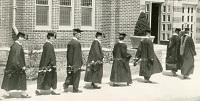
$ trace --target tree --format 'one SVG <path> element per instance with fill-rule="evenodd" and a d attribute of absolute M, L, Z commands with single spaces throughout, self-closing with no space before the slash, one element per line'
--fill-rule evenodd
<path fill-rule="evenodd" d="M 145 36 L 144 31 L 146 30 L 150 30 L 150 28 L 148 20 L 145 13 L 143 12 L 141 12 L 135 27 L 134 34 L 134 36 Z"/>

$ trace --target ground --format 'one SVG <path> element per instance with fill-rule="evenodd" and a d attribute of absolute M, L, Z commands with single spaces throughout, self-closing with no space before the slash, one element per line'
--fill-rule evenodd
<path fill-rule="evenodd" d="M 154 82 L 151 84 L 143 83 L 143 78 L 138 76 L 139 75 L 135 73 L 134 72 L 132 76 L 133 80 L 133 84 L 131 86 L 113 87 L 108 84 L 110 84 L 109 79 L 109 75 L 107 72 L 104 76 L 102 84 L 102 89 L 98 90 L 89 89 L 88 87 L 89 83 L 86 83 L 82 80 L 80 82 L 80 90 L 84 91 L 81 93 L 74 93 L 70 92 L 64 93 L 62 89 L 62 86 L 63 82 L 59 82 L 58 85 L 58 90 L 61 91 L 61 95 L 53 96 L 54 95 L 42 96 L 35 96 L 34 92 L 36 88 L 35 80 L 34 82 L 29 84 L 28 87 L 28 93 L 33 97 L 29 99 L 3 99 L 6 101 L 38 101 L 36 100 L 45 101 L 53 101 L 57 100 L 64 101 L 71 101 L 69 100 L 78 101 L 130 101 L 200 101 L 200 67 L 199 69 L 200 61 L 200 53 L 200 47 L 197 51 L 197 55 L 198 54 L 195 58 L 195 68 L 194 73 L 189 80 L 183 80 L 181 75 L 180 74 L 180 70 L 178 73 L 179 77 L 172 77 L 170 72 L 164 70 L 163 73 L 153 75 L 151 79 Z M 111 65 L 107 64 L 104 67 L 106 71 L 110 71 Z M 84 75 L 84 73 L 82 73 L 82 79 L 83 79 Z M 135 68 L 132 66 L 131 64 L 131 68 Z M 71 87 L 70 90 L 71 92 Z"/>

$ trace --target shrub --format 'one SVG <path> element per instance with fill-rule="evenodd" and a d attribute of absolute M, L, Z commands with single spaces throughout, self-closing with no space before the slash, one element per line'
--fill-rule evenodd
<path fill-rule="evenodd" d="M 135 27 L 134 34 L 134 36 L 145 36 L 144 31 L 146 30 L 150 30 L 149 22 L 148 21 L 145 13 L 143 12 L 141 12 Z"/>

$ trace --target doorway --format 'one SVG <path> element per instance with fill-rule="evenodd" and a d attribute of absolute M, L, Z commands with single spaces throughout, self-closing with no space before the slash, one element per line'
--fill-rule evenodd
<path fill-rule="evenodd" d="M 159 44 L 159 40 L 160 42 L 159 38 L 160 34 L 159 36 L 160 32 L 160 12 L 161 4 L 159 3 L 152 3 L 152 10 L 151 19 L 152 17 L 151 22 L 151 32 L 152 36 L 155 36 L 154 43 Z"/>

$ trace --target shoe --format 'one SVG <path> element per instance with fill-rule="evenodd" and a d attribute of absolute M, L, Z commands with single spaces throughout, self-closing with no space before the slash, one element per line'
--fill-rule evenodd
<path fill-rule="evenodd" d="M 183 79 L 191 79 L 187 76 L 184 76 Z"/>
<path fill-rule="evenodd" d="M 43 95 L 39 92 L 41 91 L 36 90 L 35 93 L 37 95 Z"/>
<path fill-rule="evenodd" d="M 53 91 L 51 91 L 51 94 L 54 95 L 60 95 L 60 93 Z"/>
<path fill-rule="evenodd" d="M 148 80 L 146 80 L 145 83 L 152 83 L 152 81 Z"/>
<path fill-rule="evenodd" d="M 80 90 L 73 90 L 73 93 L 82 93 L 82 91 Z"/>
<path fill-rule="evenodd" d="M 27 93 L 26 95 L 21 95 L 21 98 L 31 98 L 31 95 L 30 97 Z"/>
<path fill-rule="evenodd" d="M 98 86 L 93 83 L 90 85 L 95 89 L 100 89 L 102 88 Z"/>
<path fill-rule="evenodd" d="M 114 82 L 113 87 L 119 87 L 121 85 L 117 84 L 115 84 Z"/>

